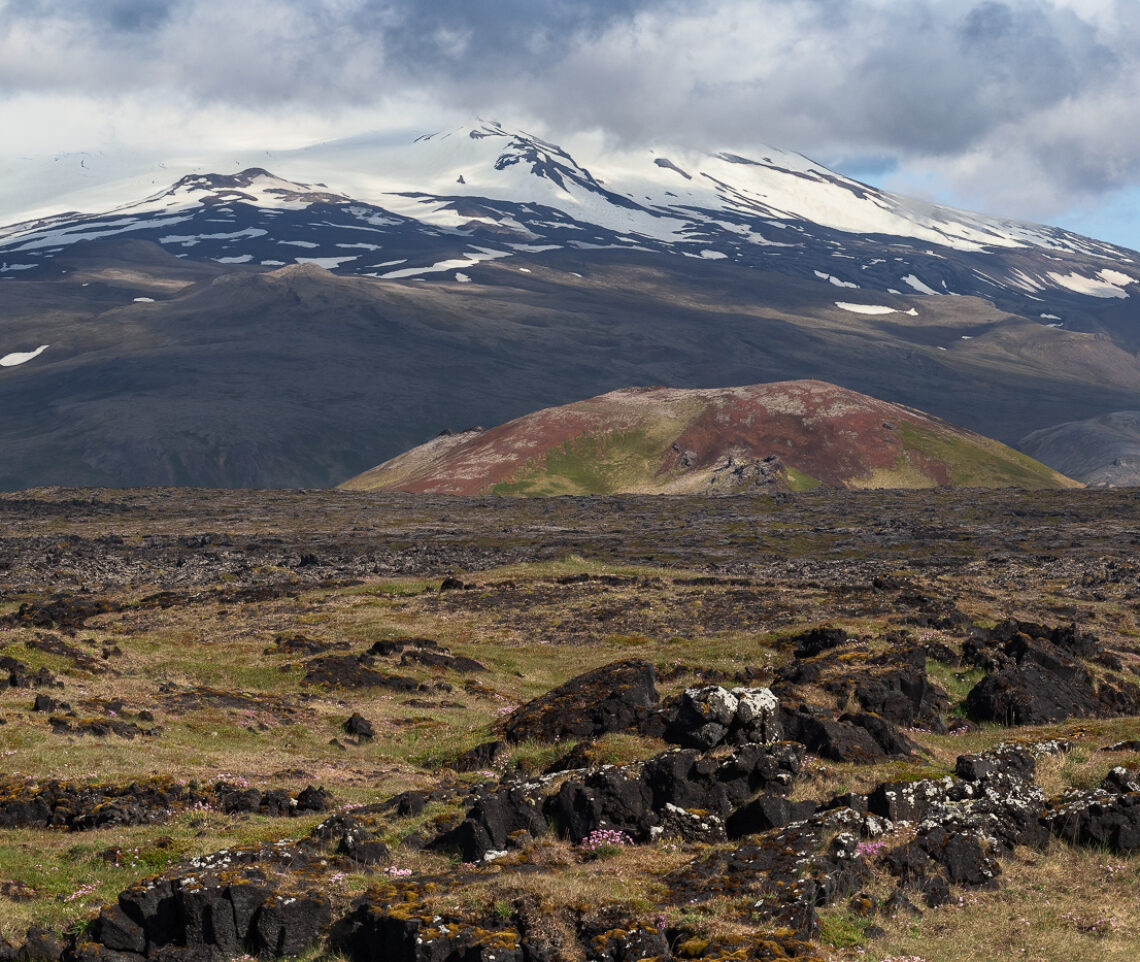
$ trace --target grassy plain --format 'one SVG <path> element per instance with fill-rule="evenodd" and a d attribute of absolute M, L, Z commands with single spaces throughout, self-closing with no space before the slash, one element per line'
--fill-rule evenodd
<path fill-rule="evenodd" d="M 813 625 L 840 626 L 873 651 L 907 640 L 939 643 L 958 653 L 970 630 L 1011 616 L 1053 624 L 1077 621 L 1119 656 L 1127 670 L 1140 665 L 1140 566 L 1132 559 L 1140 499 L 1126 493 L 809 494 L 787 499 L 553 499 L 536 502 L 388 497 L 334 493 L 52 491 L 1 497 L 0 656 L 52 672 L 62 688 L 0 687 L 0 795 L 55 780 L 82 785 L 172 780 L 208 785 L 220 780 L 271 788 L 325 787 L 340 807 L 376 803 L 405 790 L 473 786 L 515 769 L 539 772 L 574 746 L 522 743 L 499 755 L 491 769 L 462 774 L 450 766 L 458 754 L 492 738 L 508 711 L 583 671 L 633 656 L 654 664 L 663 697 L 709 681 L 765 683 L 792 657 L 785 639 Z M 841 902 L 823 909 L 820 951 L 824 958 L 877 960 L 912 956 L 931 962 L 1023 958 L 1049 962 L 1140 957 L 1140 857 L 1080 849 L 1055 841 L 1042 850 L 1018 850 L 1003 865 L 1000 888 L 957 892 L 952 904 L 914 916 L 858 918 Z M 14 940 L 32 923 L 74 931 L 137 879 L 227 846 L 306 836 L 325 815 L 275 818 L 200 808 L 179 810 L 152 823 L 77 831 L 0 827 L 0 933 Z M 549 836 L 433 895 L 441 907 L 506 912 L 530 898 L 559 926 L 573 906 L 611 904 L 708 938 L 741 931 L 743 906 L 719 899 L 691 907 L 664 905 L 662 875 L 702 854 L 702 845 L 665 842 L 594 858 Z M 955 736 L 909 731 L 923 752 L 915 761 L 860 765 L 812 761 L 792 796 L 820 800 L 892 779 L 943 776 L 959 754 L 1010 740 L 1070 739 L 1078 748 L 1042 762 L 1038 781 L 1049 794 L 1096 785 L 1112 765 L 1140 763 L 1138 753 L 1102 752 L 1107 745 L 1140 735 L 1140 720 L 1076 719 L 1019 731 L 985 725 Z M 361 655 L 379 641 L 429 639 L 452 654 L 479 661 L 485 670 L 466 673 L 390 656 L 375 659 L 375 670 L 413 680 L 416 691 L 307 682 L 314 658 Z M 400 844 L 463 810 L 461 792 L 386 826 L 392 868 L 425 875 L 456 870 L 455 859 Z M 32 702 L 40 692 L 70 705 L 77 718 L 126 719 L 159 733 L 129 738 L 59 733 Z M 73 624 L 21 622 L 18 613 L 60 598 L 110 601 L 113 609 Z M 629 733 L 604 736 L 591 750 L 598 761 L 621 764 L 660 752 L 665 743 Z M 927 674 L 948 693 L 954 717 L 980 672 L 930 659 Z M 342 904 L 375 883 L 375 872 L 362 867 L 331 884 Z M 340 726 L 357 711 L 375 726 L 372 740 L 348 737 Z M 880 866 L 868 891 L 883 896 L 893 883 Z M 466 587 L 439 591 L 448 575 Z M 966 621 L 937 622 L 952 608 Z"/>

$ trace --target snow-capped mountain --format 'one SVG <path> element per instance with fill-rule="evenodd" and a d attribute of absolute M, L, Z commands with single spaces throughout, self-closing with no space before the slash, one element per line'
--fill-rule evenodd
<path fill-rule="evenodd" d="M 27 170 L 0 185 L 0 323 L 0 489 L 43 484 L 333 485 L 448 428 L 501 423 L 532 411 L 639 385 L 703 388 L 814 377 L 920 409 L 1008 443 L 1054 424 L 1140 409 L 1140 327 L 1136 316 L 1140 254 L 1059 230 L 943 208 L 878 191 L 787 151 L 701 153 L 677 149 L 616 153 L 586 141 L 569 150 L 500 124 L 482 122 L 460 129 L 399 140 L 383 135 L 258 156 L 119 165 L 115 158 L 61 157 L 40 182 Z M 46 203 L 50 178 L 63 185 L 59 204 Z"/>
<path fill-rule="evenodd" d="M 727 152 L 704 154 L 679 150 L 608 154 L 580 161 L 556 144 L 485 121 L 467 128 L 422 136 L 403 146 L 366 138 L 274 155 L 274 172 L 254 167 L 234 174 L 200 173 L 185 176 L 168 189 L 94 213 L 69 213 L 18 222 L 0 230 L 0 276 L 44 268 L 76 242 L 126 236 L 150 240 L 182 258 L 269 267 L 311 262 L 340 273 L 395 279 L 414 277 L 453 279 L 484 261 L 563 250 L 625 250 L 729 261 L 741 266 L 771 270 L 850 291 L 981 296 L 1004 308 L 1051 323 L 1064 323 L 1064 310 L 1092 298 L 1121 300 L 1140 290 L 1140 254 L 1057 229 L 972 214 L 889 194 L 841 176 L 795 153 L 773 149 L 751 159 Z"/>

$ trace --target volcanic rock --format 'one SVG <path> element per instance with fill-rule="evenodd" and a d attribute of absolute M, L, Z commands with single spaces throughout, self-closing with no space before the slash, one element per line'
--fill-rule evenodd
<path fill-rule="evenodd" d="M 530 739 L 549 742 L 567 738 L 592 738 L 606 733 L 633 730 L 646 723 L 659 700 L 652 666 L 645 661 L 631 660 L 610 664 L 578 676 L 544 695 L 518 708 L 507 717 L 502 726 L 503 737 L 512 743 Z"/>
<path fill-rule="evenodd" d="M 778 717 L 779 702 L 768 688 L 736 688 L 729 691 L 717 685 L 685 690 L 662 713 L 666 720 L 664 738 L 673 743 L 706 751 L 722 743 L 737 745 L 752 743 L 771 745 L 782 737 Z"/>

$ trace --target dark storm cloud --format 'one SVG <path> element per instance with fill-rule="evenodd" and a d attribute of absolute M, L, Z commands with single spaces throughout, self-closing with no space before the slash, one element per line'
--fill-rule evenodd
<path fill-rule="evenodd" d="M 1140 14 L 1131 0 L 564 0 L 0 0 L 0 98 L 17 94 L 125 98 L 147 91 L 188 107 L 333 114 L 340 109 L 385 106 L 406 97 L 455 112 L 528 118 L 557 132 L 596 127 L 625 143 L 676 141 L 702 146 L 772 143 L 794 147 L 824 159 L 854 155 L 923 158 L 942 165 L 942 176 L 995 196 L 1100 191 L 1140 181 L 1140 136 L 1132 108 L 1140 94 Z"/>
<path fill-rule="evenodd" d="M 251 48 L 270 41 L 285 45 L 277 62 L 280 75 L 289 76 L 301 69 L 332 67 L 372 52 L 376 78 L 406 83 L 412 77 L 434 80 L 460 79 L 473 69 L 499 76 L 538 69 L 564 54 L 576 43 L 646 7 L 667 8 L 670 3 L 651 0 L 325 0 L 11 0 L 0 0 L 0 35 L 28 40 L 49 40 L 54 43 L 62 82 L 79 71 L 68 69 L 68 60 L 77 57 L 76 68 L 98 60 L 101 53 L 131 41 L 188 39 L 182 57 L 172 45 L 137 48 L 134 64 L 148 74 L 165 66 L 185 72 L 182 78 L 190 87 L 211 87 L 210 78 L 195 75 L 193 54 L 204 34 L 225 42 L 219 28 L 236 31 Z M 225 79 L 249 79 L 248 63 L 234 61 Z M 10 88 L 19 87 L 21 79 L 10 69 L 4 79 Z M 114 73 L 88 80 L 114 85 Z M 234 87 L 233 97 L 242 97 L 241 87 Z"/>

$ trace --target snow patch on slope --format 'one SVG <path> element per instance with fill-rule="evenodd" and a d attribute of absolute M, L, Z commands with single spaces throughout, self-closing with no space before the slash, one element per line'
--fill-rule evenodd
<path fill-rule="evenodd" d="M 407 268 L 388 272 L 378 276 L 387 279 L 395 279 L 419 276 L 429 273 L 435 273 L 448 271 L 463 267 L 469 267 L 482 261 L 491 260 L 511 256 L 508 252 L 497 251 L 484 249 L 478 249 L 473 253 L 469 253 L 462 259 L 452 259 L 438 262 L 429 266 Z"/>
<path fill-rule="evenodd" d="M 312 264 L 327 270 L 331 270 L 337 267 L 342 263 L 355 260 L 355 256 L 347 257 L 296 257 L 294 259 L 297 264 Z"/>
<path fill-rule="evenodd" d="M 904 311 L 900 309 L 882 305 L 874 305 L 835 301 L 835 306 L 843 310 L 853 313 L 872 316 L 902 313 L 912 316 L 918 316 L 918 311 L 914 308 Z"/>
<path fill-rule="evenodd" d="M 857 289 L 860 286 L 856 283 L 844 281 L 837 277 L 828 273 L 818 270 L 813 270 L 814 275 L 822 280 L 825 280 L 837 287 Z"/>
<path fill-rule="evenodd" d="M 0 358 L 0 367 L 12 367 L 24 364 L 40 355 L 47 350 L 50 345 L 42 345 L 32 351 L 28 352 L 18 352 L 10 353 Z"/>
<path fill-rule="evenodd" d="M 902 278 L 902 281 L 912 288 L 920 293 L 930 295 L 938 295 L 939 292 L 930 287 L 914 274 L 910 274 Z"/>
<path fill-rule="evenodd" d="M 1129 298 L 1129 293 L 1122 288 L 1128 284 L 1136 283 L 1135 279 L 1118 271 L 1105 269 L 1100 271 L 1093 277 L 1086 277 L 1075 272 L 1066 275 L 1050 272 L 1047 276 L 1057 285 L 1080 294 L 1101 298 Z"/>

